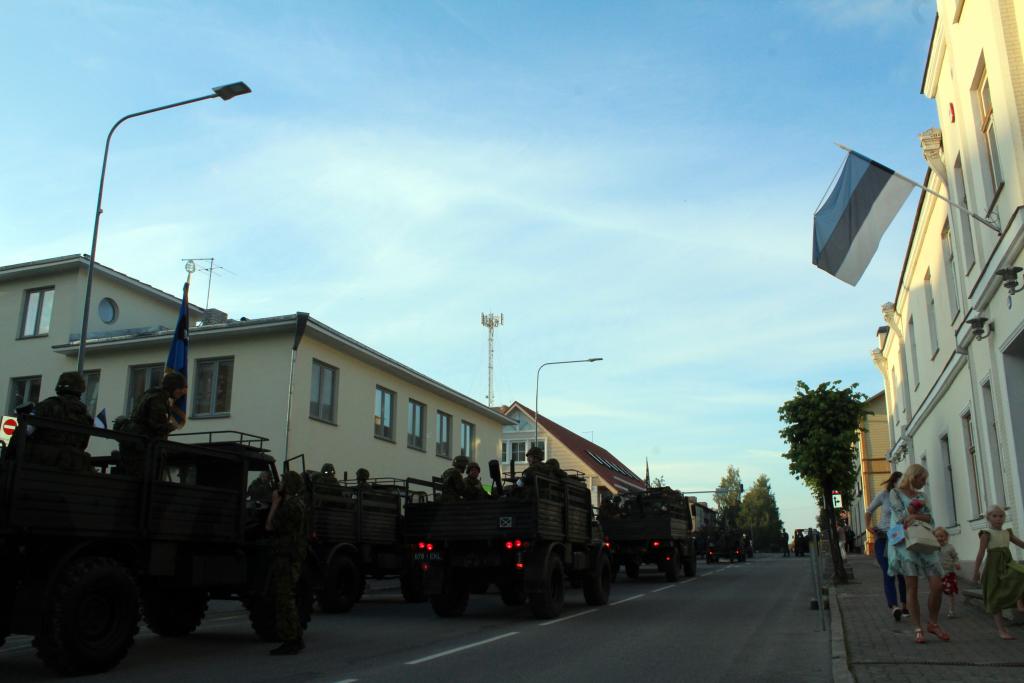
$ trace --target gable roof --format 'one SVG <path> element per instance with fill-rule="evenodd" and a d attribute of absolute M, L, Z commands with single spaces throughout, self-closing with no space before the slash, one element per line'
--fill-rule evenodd
<path fill-rule="evenodd" d="M 541 415 L 538 421 L 545 431 L 560 442 L 582 461 L 594 470 L 601 478 L 619 488 L 625 487 L 640 490 L 647 489 L 644 481 L 604 448 Z M 503 406 L 499 409 L 506 415 L 518 409 L 532 419 L 536 421 L 535 412 L 515 400 L 510 406 Z"/>

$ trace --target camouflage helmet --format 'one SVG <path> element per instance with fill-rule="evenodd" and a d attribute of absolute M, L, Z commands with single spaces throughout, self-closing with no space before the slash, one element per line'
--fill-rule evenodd
<path fill-rule="evenodd" d="M 369 479 L 370 475 L 368 469 L 364 468 L 358 468 L 356 471 L 356 477 L 357 481 L 365 481 Z"/>
<path fill-rule="evenodd" d="M 288 495 L 295 495 L 302 492 L 304 488 L 304 484 L 301 475 L 294 471 L 290 470 L 290 471 L 285 472 L 282 478 L 282 488 Z"/>
<path fill-rule="evenodd" d="M 327 463 L 322 466 L 321 470 L 321 474 L 328 475 L 335 475 L 335 469 L 334 465 L 330 463 Z"/>
<path fill-rule="evenodd" d="M 80 396 L 86 389 L 86 383 L 82 374 L 72 371 L 61 373 L 58 379 L 55 390 L 58 395 L 71 394 Z"/>
<path fill-rule="evenodd" d="M 558 460 L 554 458 L 549 458 L 547 461 L 548 466 L 553 470 L 560 470 L 560 464 Z"/>
<path fill-rule="evenodd" d="M 544 457 L 544 451 L 540 447 L 534 446 L 527 451 L 526 456 L 528 460 L 539 459 L 537 460 L 543 461 Z"/>
<path fill-rule="evenodd" d="M 479 463 L 475 461 L 470 461 L 467 466 L 467 471 L 476 470 L 481 472 L 481 467 Z"/>
<path fill-rule="evenodd" d="M 453 459 L 452 464 L 455 468 L 461 471 L 465 470 L 469 463 L 469 458 L 464 455 L 458 455 Z"/>
<path fill-rule="evenodd" d="M 187 382 L 185 376 L 179 372 L 171 370 L 164 374 L 161 385 L 163 389 L 169 392 L 172 392 L 179 389 L 185 389 L 187 386 Z"/>

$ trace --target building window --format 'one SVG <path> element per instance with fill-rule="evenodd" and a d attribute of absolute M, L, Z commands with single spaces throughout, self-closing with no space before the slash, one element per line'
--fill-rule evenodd
<path fill-rule="evenodd" d="M 32 377 L 12 378 L 9 392 L 7 413 L 11 415 L 15 415 L 15 409 L 19 406 L 29 403 L 38 403 L 39 399 L 41 383 L 41 376 L 34 376 Z"/>
<path fill-rule="evenodd" d="M 98 313 L 101 321 L 106 324 L 111 324 L 117 321 L 119 310 L 118 306 L 114 300 L 108 297 L 104 297 L 98 304 Z"/>
<path fill-rule="evenodd" d="M 935 308 L 935 302 L 931 279 L 930 271 L 927 271 L 924 280 L 924 290 L 927 309 L 927 317 L 931 356 L 933 360 L 939 351 L 939 344 Z"/>
<path fill-rule="evenodd" d="M 337 368 L 328 365 L 314 359 L 312 363 L 310 406 L 309 414 L 311 418 L 336 424 L 336 401 L 338 372 Z"/>
<path fill-rule="evenodd" d="M 441 411 L 437 411 L 436 420 L 436 446 L 435 453 L 438 457 L 451 458 L 451 434 L 452 416 Z"/>
<path fill-rule="evenodd" d="M 424 418 L 426 411 L 426 406 L 422 403 L 409 398 L 408 405 L 407 434 L 407 446 L 416 450 L 425 451 L 425 429 Z"/>
<path fill-rule="evenodd" d="M 86 406 L 90 415 L 95 416 L 96 414 L 100 376 L 100 370 L 91 370 L 83 373 L 86 385 L 86 390 L 82 397 L 82 401 Z"/>
<path fill-rule="evenodd" d="M 900 385 L 903 402 L 903 411 L 907 419 L 908 424 L 911 413 L 911 401 L 909 369 L 905 344 L 901 344 L 899 350 L 901 373 L 901 380 Z"/>
<path fill-rule="evenodd" d="M 202 359 L 196 363 L 196 378 L 191 392 L 193 396 L 193 417 L 227 416 L 230 412 L 230 404 L 233 368 L 233 358 Z"/>
<path fill-rule="evenodd" d="M 943 460 L 942 465 L 945 470 L 945 491 L 948 504 L 948 526 L 954 526 L 958 524 L 953 476 L 948 435 L 943 435 L 940 439 L 940 447 L 941 455 Z"/>
<path fill-rule="evenodd" d="M 160 385 L 164 371 L 164 364 L 148 365 L 129 367 L 129 384 L 126 399 L 126 406 L 125 413 L 130 416 L 133 412 L 137 402 L 146 391 Z"/>
<path fill-rule="evenodd" d="M 374 426 L 374 435 L 378 438 L 394 441 L 394 416 L 395 394 L 394 392 L 377 385 L 375 397 Z"/>
<path fill-rule="evenodd" d="M 461 421 L 460 446 L 460 454 L 466 456 L 471 460 L 475 459 L 476 452 L 475 437 L 475 425 L 465 421 Z"/>
<path fill-rule="evenodd" d="M 521 463 L 526 462 L 526 454 L 529 449 L 535 446 L 545 451 L 545 444 L 543 440 L 539 441 L 515 439 L 509 439 L 502 442 L 501 459 L 501 463 L 509 463 L 510 459 L 517 463 Z"/>
<path fill-rule="evenodd" d="M 912 377 L 915 389 L 919 388 L 920 380 L 920 375 L 918 357 L 918 350 L 916 342 L 915 327 L 913 317 L 909 317 L 907 327 L 907 340 L 910 346 L 910 365 L 912 372 Z"/>
<path fill-rule="evenodd" d="M 976 259 L 973 238 L 973 232 L 968 211 L 959 210 L 965 265 L 965 274 L 969 273 L 975 264 Z M 956 189 L 958 203 L 969 209 L 970 205 L 967 194 L 961 158 L 958 156 L 954 164 L 954 182 Z"/>
<path fill-rule="evenodd" d="M 982 485 L 981 474 L 975 444 L 971 413 L 967 412 L 963 415 L 962 419 L 968 474 L 971 496 L 972 517 L 979 518 L 982 514 Z"/>
<path fill-rule="evenodd" d="M 49 287 L 26 291 L 22 316 L 22 323 L 20 327 L 20 338 L 28 338 L 48 335 L 50 327 L 54 292 L 54 287 Z"/>
<path fill-rule="evenodd" d="M 975 94 L 979 117 L 979 130 L 983 143 L 981 147 L 983 153 L 985 166 L 985 175 L 988 181 L 992 199 L 1003 181 L 1000 166 L 993 122 L 993 111 L 989 81 L 983 65 L 981 76 Z"/>
<path fill-rule="evenodd" d="M 951 324 L 955 324 L 960 311 L 960 304 L 954 256 L 952 246 L 949 222 L 947 219 L 942 232 L 942 246 L 944 258 L 946 265 L 945 277 L 948 293 Z"/>
<path fill-rule="evenodd" d="M 985 428 L 988 444 L 993 478 L 994 498 L 990 503 L 995 504 L 1006 505 L 1006 494 L 1005 490 L 998 437 L 998 428 L 996 417 L 991 385 L 989 381 L 985 381 L 981 386 L 983 403 L 985 412 Z"/>

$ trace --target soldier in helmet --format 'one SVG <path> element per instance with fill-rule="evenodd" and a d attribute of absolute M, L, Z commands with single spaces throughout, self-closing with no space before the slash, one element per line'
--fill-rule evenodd
<path fill-rule="evenodd" d="M 491 496 L 484 488 L 480 479 L 481 469 L 480 464 L 474 461 L 469 463 L 467 467 L 465 481 L 465 490 L 463 493 L 463 500 L 481 500 Z"/>
<path fill-rule="evenodd" d="M 254 480 L 247 489 L 247 497 L 251 500 L 258 502 L 265 505 L 269 505 L 272 500 L 272 494 L 273 488 L 271 484 L 271 476 L 270 472 L 265 470 L 260 473 L 257 479 Z"/>
<path fill-rule="evenodd" d="M 184 418 L 173 404 L 187 393 L 187 385 L 185 376 L 175 371 L 169 371 L 164 376 L 160 386 L 149 389 L 138 400 L 130 417 L 121 427 L 121 431 L 153 439 L 165 439 L 169 433 L 184 426 Z M 124 472 L 135 475 L 141 474 L 144 448 L 141 444 L 134 441 L 123 441 L 120 446 Z"/>
<path fill-rule="evenodd" d="M 464 473 L 469 463 L 469 459 L 464 455 L 459 455 L 454 458 L 452 462 L 452 467 L 448 468 L 441 476 L 441 492 L 439 500 L 443 502 L 454 502 L 462 499 L 465 493 L 466 485 L 464 477 Z"/>
<path fill-rule="evenodd" d="M 30 433 L 29 440 L 31 444 L 28 457 L 32 461 L 76 471 L 90 471 L 86 449 L 90 435 L 76 433 L 45 427 L 38 427 Z M 36 406 L 34 414 L 39 417 L 67 422 L 78 426 L 93 427 L 93 419 L 89 416 L 87 408 L 80 398 L 87 386 L 82 375 L 76 372 L 64 372 L 59 376 L 55 389 L 56 395 L 46 399 Z"/>
<path fill-rule="evenodd" d="M 338 485 L 338 481 L 336 477 L 335 469 L 334 465 L 330 463 L 327 463 L 322 466 L 318 483 L 333 485 Z"/>
<path fill-rule="evenodd" d="M 307 530 L 306 507 L 302 496 L 305 486 L 300 475 L 292 470 L 283 474 L 281 490 L 274 490 L 271 506 L 266 523 L 266 529 L 271 532 L 273 556 L 271 568 L 270 585 L 274 601 L 278 636 L 283 643 L 269 653 L 273 655 L 296 655 L 304 646 L 296 599 L 296 585 L 300 577 L 307 548 Z"/>
<path fill-rule="evenodd" d="M 356 486 L 361 489 L 370 488 L 369 477 L 370 479 L 370 472 L 365 468 L 358 468 L 356 472 Z"/>

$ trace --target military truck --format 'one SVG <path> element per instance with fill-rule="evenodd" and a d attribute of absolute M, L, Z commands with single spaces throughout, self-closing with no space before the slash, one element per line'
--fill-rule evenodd
<path fill-rule="evenodd" d="M 268 588 L 271 557 L 270 540 L 264 528 L 268 507 L 246 499 L 247 483 L 268 471 L 272 487 L 278 486 L 277 471 L 262 438 L 235 432 L 212 432 L 154 441 L 121 432 L 90 428 L 29 416 L 23 417 L 9 447 L 0 450 L 0 641 L 9 634 L 31 634 L 40 659 L 61 674 L 86 674 L 110 670 L 127 654 L 142 619 L 158 636 L 187 636 L 202 622 L 209 599 L 239 599 L 247 607 L 254 632 L 264 640 L 276 640 L 275 615 Z M 90 437 L 84 467 L 72 470 L 37 463 L 28 427 L 68 431 Z M 305 571 L 297 590 L 301 626 L 308 624 L 313 600 L 309 571 Z"/>
<path fill-rule="evenodd" d="M 737 530 L 726 527 L 718 527 L 709 531 L 708 540 L 708 546 L 706 554 L 707 563 L 716 563 L 727 560 L 731 563 L 736 562 L 745 562 L 747 557 L 743 545 L 743 534 Z"/>
<path fill-rule="evenodd" d="M 696 553 L 690 508 L 682 493 L 667 487 L 658 487 L 639 492 L 624 494 L 602 505 L 599 510 L 598 520 L 605 536 L 605 543 L 611 554 L 613 565 L 613 577 L 622 566 L 630 579 L 638 578 L 641 564 L 656 564 L 668 582 L 679 581 L 681 570 L 688 578 L 696 575 Z"/>
<path fill-rule="evenodd" d="M 380 578 L 399 576 L 403 595 L 408 602 L 422 602 L 426 600 L 422 585 L 422 574 L 411 570 L 411 561 L 402 531 L 402 509 L 404 501 L 416 498 L 416 493 L 411 491 L 407 481 L 387 478 L 368 479 L 363 483 L 319 477 L 316 472 L 306 472 L 303 477 L 307 484 L 307 503 L 311 516 L 311 554 L 318 567 L 320 579 L 315 587 L 317 601 L 323 611 L 330 613 L 348 612 L 361 598 L 366 585 L 366 577 Z"/>
<path fill-rule="evenodd" d="M 521 487 L 510 481 L 501 487 L 497 461 L 490 461 L 491 475 L 502 495 L 481 500 L 447 502 L 433 501 L 407 504 L 405 513 L 406 535 L 415 562 L 424 577 L 424 586 L 436 615 L 444 617 L 460 616 L 466 609 L 470 593 L 483 593 L 493 584 L 498 587 L 503 602 L 511 607 L 528 603 L 534 617 L 545 619 L 557 617 L 563 609 L 566 581 L 581 584 L 587 605 L 607 605 L 611 581 L 611 564 L 594 524 L 589 490 L 581 474 L 567 471 L 556 477 L 545 473 L 523 478 Z"/>

